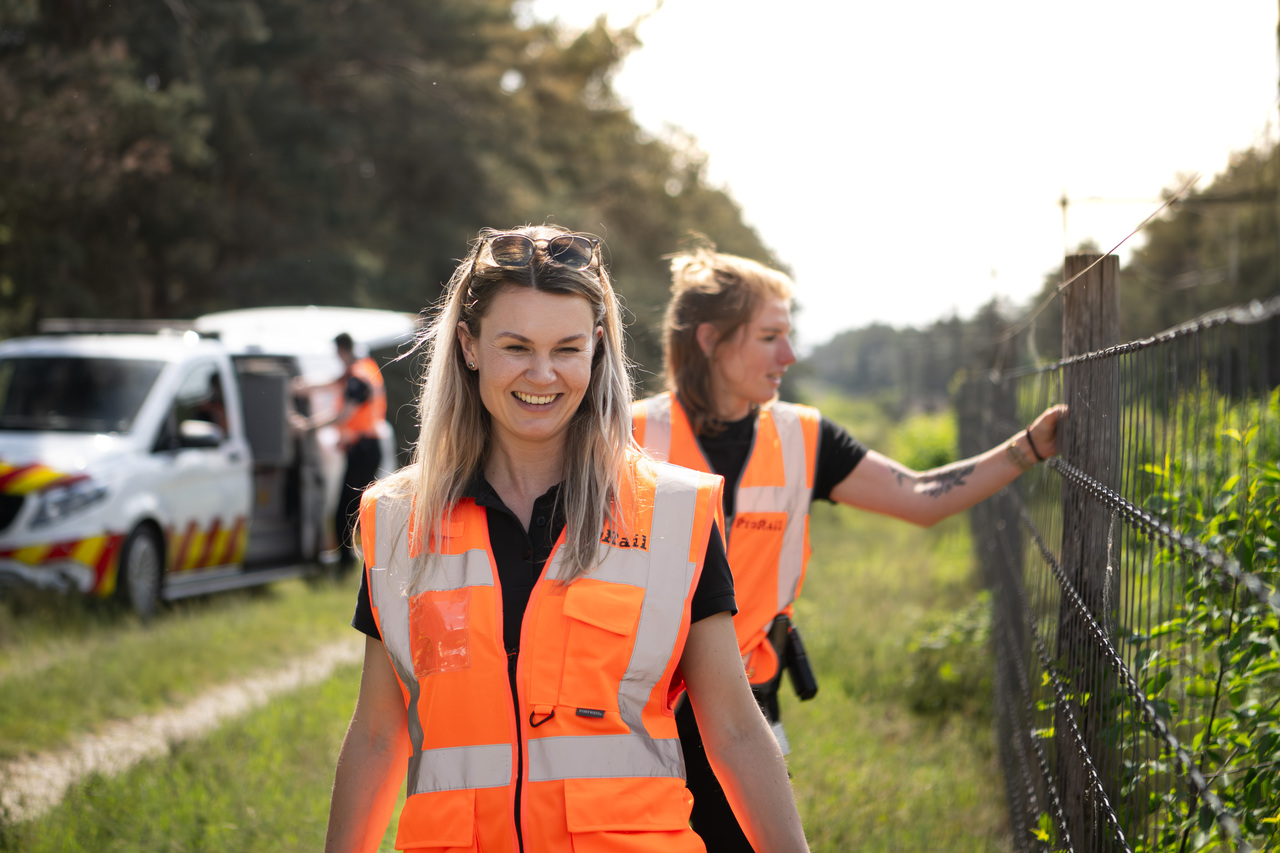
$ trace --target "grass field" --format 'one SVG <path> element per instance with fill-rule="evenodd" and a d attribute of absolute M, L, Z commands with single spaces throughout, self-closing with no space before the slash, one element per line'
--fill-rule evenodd
<path fill-rule="evenodd" d="M 822 686 L 816 700 L 800 704 L 784 682 L 783 714 L 792 746 L 790 764 L 796 796 L 813 851 L 1002 851 L 1008 849 L 1004 785 L 992 753 L 988 649 L 961 629 L 980 609 L 965 520 L 956 517 L 929 531 L 823 504 L 815 507 L 811 527 L 814 555 L 796 615 Z M 344 667 L 326 682 L 300 691 L 227 724 L 204 740 L 176 745 L 164 759 L 149 761 L 114 779 L 95 777 L 73 788 L 62 805 L 38 820 L 14 824 L 0 815 L 0 851 L 315 851 L 322 846 L 334 761 L 357 694 L 358 667 Z M 62 607 L 56 615 L 0 609 L 0 752 L 12 754 L 55 745 L 104 717 L 125 717 L 181 700 L 207 686 L 295 656 L 348 632 L 356 582 L 336 584 L 279 584 L 264 594 L 220 597 L 176 609 L 147 626 L 92 608 Z M 863 414 L 851 409 L 840 419 L 847 423 Z"/>
<path fill-rule="evenodd" d="M 62 746 L 71 735 L 92 729 L 95 725 L 151 712 L 189 700 L 210 687 L 260 670 L 275 668 L 339 637 L 349 637 L 356 579 L 340 582 L 281 582 L 264 589 L 180 602 L 148 625 L 101 602 L 28 595 L 0 609 L 0 725 L 0 758 Z"/>

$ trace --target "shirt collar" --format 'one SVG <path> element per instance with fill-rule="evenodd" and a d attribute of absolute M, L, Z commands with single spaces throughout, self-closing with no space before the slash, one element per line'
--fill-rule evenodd
<path fill-rule="evenodd" d="M 477 505 L 486 508 L 496 508 L 511 512 L 496 491 L 484 477 L 482 473 L 476 473 L 468 481 L 463 491 L 463 497 L 474 499 Z M 535 501 L 535 509 L 542 507 L 549 507 L 555 505 L 561 484 L 555 484 Z"/>

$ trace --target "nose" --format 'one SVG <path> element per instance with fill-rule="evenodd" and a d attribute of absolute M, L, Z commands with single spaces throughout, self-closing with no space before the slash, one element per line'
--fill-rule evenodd
<path fill-rule="evenodd" d="M 779 350 L 779 360 L 784 366 L 789 365 L 797 361 L 794 348 L 792 342 L 789 338 L 783 337 L 781 343 Z"/>
<path fill-rule="evenodd" d="M 555 375 L 550 354 L 535 354 L 525 374 L 527 381 L 538 384 L 548 384 L 554 381 Z"/>

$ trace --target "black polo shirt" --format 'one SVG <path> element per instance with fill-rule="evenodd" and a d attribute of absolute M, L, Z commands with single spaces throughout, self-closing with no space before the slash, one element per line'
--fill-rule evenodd
<path fill-rule="evenodd" d="M 464 494 L 486 509 L 489 536 L 500 583 L 503 606 L 503 635 L 507 653 L 512 664 L 519 647 L 521 624 L 532 590 L 565 524 L 562 513 L 556 511 L 557 485 L 536 500 L 527 532 L 486 480 L 479 476 L 469 483 Z M 719 612 L 736 613 L 732 576 L 717 527 L 710 538 L 701 575 L 691 604 L 691 621 L 695 622 Z M 381 639 L 370 605 L 366 576 L 363 572 L 352 626 L 369 636 Z"/>

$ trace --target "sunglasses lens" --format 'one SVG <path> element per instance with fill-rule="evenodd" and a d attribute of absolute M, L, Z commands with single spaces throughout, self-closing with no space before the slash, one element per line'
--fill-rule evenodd
<path fill-rule="evenodd" d="M 593 243 L 587 238 L 575 235 L 561 235 L 549 240 L 547 251 L 551 259 L 562 266 L 574 269 L 585 269 L 591 262 L 594 248 Z"/>
<path fill-rule="evenodd" d="M 516 268 L 528 265 L 532 259 L 535 246 L 532 240 L 523 235 L 512 234 L 494 236 L 489 242 L 489 248 L 495 264 L 499 266 Z"/>

